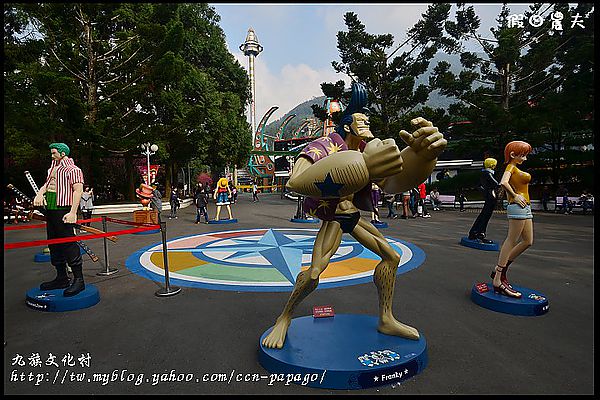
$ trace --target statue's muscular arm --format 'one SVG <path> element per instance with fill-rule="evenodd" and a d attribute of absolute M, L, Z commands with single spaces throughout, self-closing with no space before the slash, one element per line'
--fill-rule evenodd
<path fill-rule="evenodd" d="M 313 163 L 308 158 L 301 157 L 295 162 L 290 179 L 287 184 L 289 189 L 307 196 L 322 198 L 329 198 L 322 194 L 320 189 L 314 184 L 317 182 L 324 182 L 329 173 L 334 183 L 343 185 L 340 189 L 338 195 L 328 197 L 337 198 L 347 196 L 356 192 L 369 183 L 369 172 L 361 152 L 349 150 L 332 154 L 322 159 L 317 163 Z"/>
<path fill-rule="evenodd" d="M 425 181 L 431 174 L 437 162 L 437 158 L 447 145 L 447 141 L 433 124 L 423 118 L 419 117 L 412 120 L 412 124 L 420 128 L 411 134 L 403 130 L 400 132 L 400 136 L 408 146 L 400 152 L 404 168 L 400 173 L 388 177 L 383 185 L 384 191 L 391 193 L 398 193 L 412 188 Z"/>

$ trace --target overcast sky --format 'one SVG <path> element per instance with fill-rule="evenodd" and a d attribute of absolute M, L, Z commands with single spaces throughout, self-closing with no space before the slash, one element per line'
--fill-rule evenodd
<path fill-rule="evenodd" d="M 306 3 L 293 4 L 211 3 L 221 18 L 220 25 L 224 32 L 229 50 L 247 70 L 248 60 L 238 48 L 245 40 L 249 27 L 253 28 L 264 50 L 255 60 L 256 106 L 256 124 L 272 105 L 280 108 L 270 117 L 269 122 L 276 120 L 300 103 L 322 95 L 320 84 L 324 82 L 333 82 L 343 79 L 349 87 L 350 80 L 345 74 L 336 74 L 331 65 L 332 60 L 339 61 L 336 33 L 341 30 L 347 31 L 342 16 L 349 11 L 355 12 L 370 34 L 393 34 L 395 46 L 407 38 L 407 32 L 427 9 L 428 3 L 412 4 L 351 4 L 312 4 Z M 501 9 L 501 3 L 493 4 L 475 4 L 474 8 L 481 21 L 480 34 L 484 37 L 492 37 L 489 28 L 496 25 L 496 19 Z M 511 15 L 529 10 L 529 3 L 509 4 Z M 456 10 L 453 5 L 450 15 L 452 19 Z M 469 50 L 479 50 L 475 46 Z"/>

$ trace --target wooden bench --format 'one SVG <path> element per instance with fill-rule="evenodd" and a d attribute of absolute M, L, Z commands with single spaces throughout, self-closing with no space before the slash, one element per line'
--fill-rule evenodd
<path fill-rule="evenodd" d="M 580 199 L 580 197 L 568 196 L 569 205 L 567 207 L 572 210 L 573 209 L 582 210 L 580 211 L 584 212 L 583 203 Z M 555 199 L 555 212 L 565 212 L 565 208 L 563 202 L 563 196 L 557 196 Z M 587 201 L 589 206 L 589 211 L 593 211 L 594 206 L 594 202 L 593 198 Z"/>

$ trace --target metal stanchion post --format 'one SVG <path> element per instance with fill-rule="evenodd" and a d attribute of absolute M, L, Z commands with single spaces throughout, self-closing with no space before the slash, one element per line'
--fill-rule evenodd
<path fill-rule="evenodd" d="M 160 222 L 161 233 L 162 235 L 163 255 L 165 275 L 165 288 L 159 289 L 155 294 L 156 296 L 163 297 L 171 296 L 177 294 L 182 290 L 178 287 L 171 287 L 169 283 L 168 257 L 167 251 L 166 228 L 166 222 Z"/>
<path fill-rule="evenodd" d="M 98 272 L 97 275 L 102 276 L 106 276 L 111 275 L 119 271 L 115 268 L 110 268 L 108 252 L 107 241 L 106 237 L 103 238 L 104 245 L 104 249 L 105 265 L 106 269 L 107 270 Z M 107 227 L 106 216 L 102 216 L 102 221 L 103 231 L 107 233 Z"/>

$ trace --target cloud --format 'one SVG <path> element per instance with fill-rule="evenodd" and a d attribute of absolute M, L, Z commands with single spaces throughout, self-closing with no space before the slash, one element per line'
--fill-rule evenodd
<path fill-rule="evenodd" d="M 330 68 L 320 70 L 313 68 L 306 64 L 286 64 L 278 71 L 272 71 L 264 60 L 259 57 L 255 59 L 256 108 L 256 124 L 273 105 L 279 107 L 270 118 L 269 122 L 275 121 L 299 104 L 306 101 L 323 95 L 320 86 L 321 82 L 335 82 L 339 80 L 344 80 L 349 88 L 350 78 L 345 75 L 336 73 Z M 236 58 L 244 68 L 248 71 L 248 58 L 239 54 L 235 54 Z"/>
<path fill-rule="evenodd" d="M 398 44 L 407 37 L 406 31 L 412 27 L 421 17 L 421 14 L 427 10 L 427 4 L 371 4 L 367 5 L 334 5 L 324 6 L 318 9 L 317 15 L 322 18 L 327 37 L 333 38 L 337 41 L 336 37 L 338 31 L 347 31 L 344 21 L 344 14 L 351 11 L 356 14 L 361 22 L 365 25 L 365 29 L 368 33 L 377 35 L 391 33 L 394 37 L 395 43 Z"/>
<path fill-rule="evenodd" d="M 406 32 L 418 21 L 427 9 L 428 4 L 350 4 L 294 5 L 220 4 L 216 6 L 223 17 L 223 25 L 229 38 L 235 38 L 234 48 L 228 49 L 247 71 L 248 59 L 236 48 L 244 40 L 248 27 L 253 26 L 265 51 L 255 59 L 256 83 L 256 118 L 257 124 L 272 105 L 280 107 L 268 121 L 275 121 L 300 103 L 322 95 L 320 84 L 324 82 L 335 82 L 342 79 L 349 88 L 350 80 L 347 76 L 335 73 L 330 64 L 332 60 L 339 60 L 336 35 L 339 30 L 347 31 L 342 16 L 349 11 L 355 12 L 370 34 L 391 33 L 394 37 L 394 48 L 407 38 Z M 474 5 L 482 21 L 480 32 L 484 37 L 489 37 L 489 26 L 495 25 L 494 19 L 501 10 L 501 4 Z M 528 4 L 516 5 L 510 4 L 511 12 L 519 12 L 527 8 Z M 454 19 L 456 5 L 450 10 L 450 18 Z"/>

